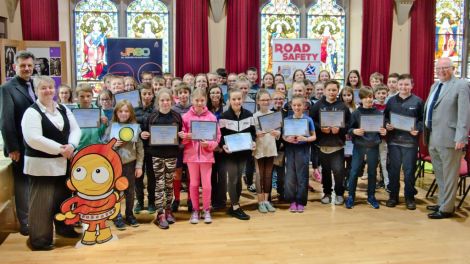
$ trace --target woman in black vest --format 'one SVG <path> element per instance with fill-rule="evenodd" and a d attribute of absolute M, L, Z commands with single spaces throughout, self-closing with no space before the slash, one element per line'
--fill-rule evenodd
<path fill-rule="evenodd" d="M 62 222 L 54 221 L 54 215 L 59 212 L 61 203 L 71 195 L 65 184 L 67 172 L 68 160 L 73 154 L 75 147 L 79 142 L 81 131 L 72 113 L 64 106 L 55 102 L 54 97 L 56 92 L 54 79 L 46 76 L 39 76 L 34 79 L 35 92 L 38 98 L 34 104 L 26 110 L 22 120 L 22 130 L 25 142 L 25 150 L 24 173 L 31 176 L 31 192 L 29 204 L 30 208 L 29 219 L 29 245 L 32 250 L 53 250 L 53 221 L 55 225 L 56 234 L 67 237 L 77 237 L 80 235 L 75 232 L 71 226 L 67 226 Z"/>

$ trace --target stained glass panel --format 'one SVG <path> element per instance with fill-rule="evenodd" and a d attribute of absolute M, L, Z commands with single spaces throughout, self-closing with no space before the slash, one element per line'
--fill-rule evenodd
<path fill-rule="evenodd" d="M 112 1 L 106 0 L 82 0 L 76 6 L 74 12 L 75 30 L 75 72 L 77 81 L 84 80 L 98 80 L 102 78 L 106 72 L 107 68 L 106 55 L 106 42 L 108 37 L 118 37 L 118 14 L 116 6 Z"/>
<path fill-rule="evenodd" d="M 456 68 L 455 75 L 460 78 L 462 71 L 462 61 L 464 29 L 464 20 L 465 0 L 436 0 L 436 28 L 435 51 L 435 60 L 436 60 L 442 57 L 448 57 L 452 59 Z"/>
<path fill-rule="evenodd" d="M 300 38 L 300 13 L 298 8 L 289 0 L 271 0 L 262 8 L 261 15 L 261 73 L 272 72 L 272 40 L 275 38 Z"/>
<path fill-rule="evenodd" d="M 167 6 L 163 2 L 156 0 L 138 0 L 131 2 L 127 9 L 127 36 L 130 38 L 153 38 L 162 39 L 163 50 L 162 59 L 162 66 L 163 72 L 169 72 L 170 53 L 169 40 L 169 14 Z"/>
<path fill-rule="evenodd" d="M 345 71 L 345 52 L 346 48 L 345 44 L 346 22 L 345 12 L 343 8 L 335 2 L 337 0 L 319 0 L 309 8 L 307 19 L 307 37 L 312 38 L 321 39 L 321 70 L 327 70 L 333 79 L 342 80 L 344 79 Z"/>

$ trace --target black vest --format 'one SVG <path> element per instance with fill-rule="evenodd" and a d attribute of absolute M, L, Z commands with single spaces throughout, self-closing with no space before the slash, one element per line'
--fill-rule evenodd
<path fill-rule="evenodd" d="M 59 112 L 62 116 L 64 121 L 64 126 L 62 131 L 59 130 L 40 109 L 36 102 L 31 107 L 40 113 L 41 117 L 42 135 L 47 138 L 57 142 L 63 145 L 68 144 L 68 140 L 70 132 L 70 124 L 67 116 L 65 107 L 59 103 Z M 60 154 L 56 155 L 52 155 L 32 148 L 25 142 L 25 156 L 33 157 L 46 158 L 50 158 L 63 157 Z"/>

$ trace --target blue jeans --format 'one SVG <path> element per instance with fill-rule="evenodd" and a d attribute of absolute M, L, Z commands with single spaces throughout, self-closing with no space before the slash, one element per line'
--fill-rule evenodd
<path fill-rule="evenodd" d="M 310 155 L 310 144 L 302 144 L 296 145 L 290 144 L 285 147 L 286 159 L 286 173 L 284 185 L 284 194 L 286 201 L 291 202 L 289 203 L 295 202 L 304 206 L 307 204 L 308 186 L 308 170 Z"/>
<path fill-rule="evenodd" d="M 362 165 L 365 157 L 367 154 L 367 159 L 368 187 L 367 192 L 368 196 L 375 196 L 377 167 L 379 159 L 379 146 L 369 147 L 365 147 L 354 145 L 352 159 L 351 169 L 349 179 L 349 197 L 355 198 L 355 194 L 357 185 L 357 179 L 361 170 Z"/>
<path fill-rule="evenodd" d="M 413 199 L 417 192 L 415 188 L 415 176 L 417 156 L 417 147 L 406 147 L 394 145 L 388 145 L 389 173 L 389 183 L 388 187 L 391 191 L 390 198 L 398 201 L 400 186 L 400 170 L 403 165 L 404 176 L 405 190 L 405 199 Z"/>

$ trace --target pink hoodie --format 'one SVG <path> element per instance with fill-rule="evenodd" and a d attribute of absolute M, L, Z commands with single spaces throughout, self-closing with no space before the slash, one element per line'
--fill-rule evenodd
<path fill-rule="evenodd" d="M 204 162 L 215 163 L 214 159 L 213 150 L 217 147 L 220 140 L 221 135 L 219 126 L 217 124 L 217 141 L 207 141 L 209 145 L 205 147 L 200 146 L 200 142 L 197 140 L 191 140 L 185 139 L 183 140 L 184 148 L 184 163 L 193 162 Z M 186 134 L 191 132 L 191 121 L 212 121 L 217 122 L 217 118 L 205 107 L 200 115 L 195 112 L 194 107 L 191 107 L 189 111 L 182 116 L 183 124 L 183 130 Z"/>

